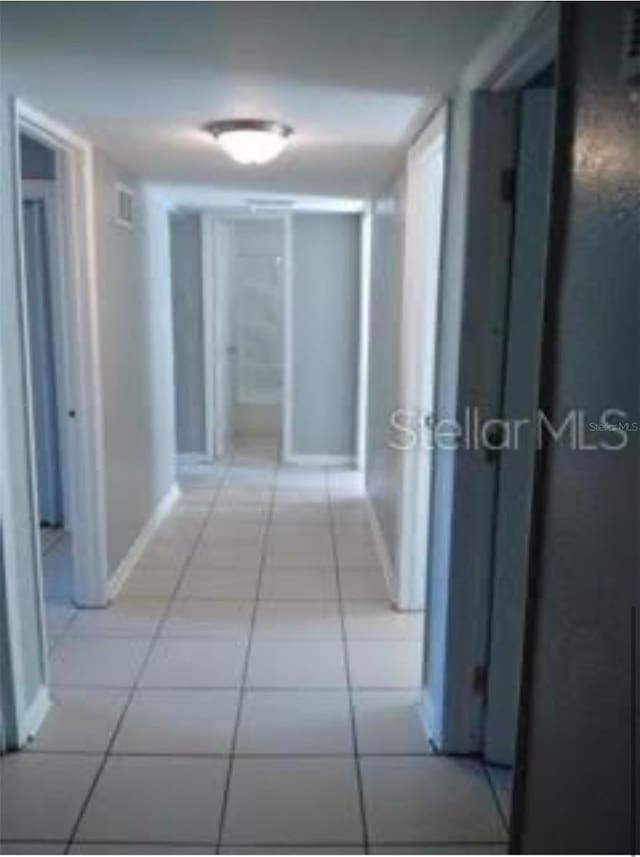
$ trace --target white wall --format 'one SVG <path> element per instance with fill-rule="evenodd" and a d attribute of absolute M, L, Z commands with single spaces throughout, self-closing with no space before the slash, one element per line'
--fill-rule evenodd
<path fill-rule="evenodd" d="M 293 324 L 293 353 L 292 358 L 293 390 L 292 454 L 297 455 L 337 456 L 351 458 L 356 455 L 356 442 L 359 324 L 360 254 L 360 217 L 352 214 L 296 213 L 293 218 L 293 286 L 292 290 Z"/>

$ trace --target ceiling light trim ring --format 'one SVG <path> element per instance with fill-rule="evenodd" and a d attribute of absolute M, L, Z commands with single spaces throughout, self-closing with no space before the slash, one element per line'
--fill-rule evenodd
<path fill-rule="evenodd" d="M 207 123 L 203 128 L 212 134 L 216 138 L 225 133 L 245 130 L 276 134 L 284 138 L 287 138 L 293 135 L 293 128 L 288 124 L 274 120 L 244 119 L 227 119 L 223 120 L 217 120 Z"/>

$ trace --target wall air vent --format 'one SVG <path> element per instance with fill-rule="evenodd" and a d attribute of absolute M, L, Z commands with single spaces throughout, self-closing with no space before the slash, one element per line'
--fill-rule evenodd
<path fill-rule="evenodd" d="M 135 208 L 134 201 L 134 191 L 126 185 L 118 182 L 115 189 L 116 193 L 115 208 L 115 222 L 118 226 L 129 229 L 133 229 Z"/>
<path fill-rule="evenodd" d="M 640 85 L 640 4 L 638 3 L 632 5 L 627 15 L 625 23 L 622 70 L 624 82 L 633 85 Z"/>

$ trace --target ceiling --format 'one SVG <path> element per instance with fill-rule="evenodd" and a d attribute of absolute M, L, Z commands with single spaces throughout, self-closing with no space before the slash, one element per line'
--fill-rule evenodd
<path fill-rule="evenodd" d="M 414 133 L 445 92 L 451 92 L 461 71 L 510 4 L 497 2 L 97 2 L 3 2 L 0 11 L 0 52 L 3 86 L 87 134 L 123 165 L 144 178 L 160 182 L 250 188 L 257 191 L 364 196 L 388 176 Z M 280 159 L 268 166 L 248 168 L 234 165 L 199 128 L 210 119 L 245 116 L 279 119 L 295 126 L 294 142 Z"/>

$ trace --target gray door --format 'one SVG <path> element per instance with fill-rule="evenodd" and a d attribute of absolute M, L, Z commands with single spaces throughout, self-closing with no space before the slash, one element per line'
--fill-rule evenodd
<path fill-rule="evenodd" d="M 63 525 L 63 515 L 61 463 L 57 397 L 52 300 L 45 204 L 41 201 L 23 201 L 24 237 L 32 396 L 35 436 L 39 517 L 41 522 L 53 526 Z"/>
<path fill-rule="evenodd" d="M 503 393 L 503 417 L 509 420 L 531 420 L 513 438 L 515 448 L 503 452 L 499 463 L 494 563 L 494 575 L 485 738 L 485 757 L 490 762 L 509 765 L 513 763 L 519 693 L 524 625 L 525 593 L 536 434 L 535 430 L 542 323 L 544 272 L 550 177 L 553 92 L 547 89 L 532 89 L 524 92 L 521 99 L 520 140 L 517 165 L 515 218 Z"/>

